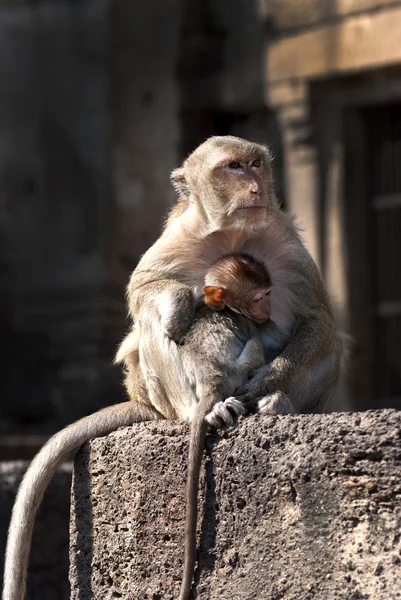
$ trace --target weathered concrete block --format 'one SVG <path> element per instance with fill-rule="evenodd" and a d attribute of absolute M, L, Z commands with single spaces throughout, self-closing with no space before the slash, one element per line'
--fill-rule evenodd
<path fill-rule="evenodd" d="M 196 587 L 193 597 L 202 599 L 305 600 L 401 599 L 401 411 L 371 411 L 365 413 L 245 418 L 232 430 L 208 436 L 201 496 L 199 526 L 199 564 L 195 575 Z M 171 599 L 177 597 L 180 583 L 183 552 L 184 496 L 187 456 L 188 427 L 162 422 L 134 426 L 93 441 L 80 451 L 75 466 L 70 546 L 72 599 Z"/>
<path fill-rule="evenodd" d="M 71 485 L 72 465 L 64 466 L 58 471 L 45 495 L 43 503 L 38 513 L 34 530 L 29 568 L 26 600 L 68 600 L 69 596 L 68 573 L 68 529 L 70 509 L 69 492 Z M 18 487 L 29 463 L 25 461 L 0 462 L 0 572 L 2 578 L 6 537 L 12 508 Z"/>

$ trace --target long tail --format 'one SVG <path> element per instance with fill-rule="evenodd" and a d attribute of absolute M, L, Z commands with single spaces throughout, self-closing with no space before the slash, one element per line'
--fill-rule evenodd
<path fill-rule="evenodd" d="M 135 422 L 159 419 L 161 415 L 151 407 L 130 402 L 124 402 L 103 409 L 72 424 L 50 438 L 33 460 L 26 473 L 19 488 L 13 510 L 8 536 L 5 559 L 3 600 L 24 600 L 25 594 L 27 568 L 35 516 L 41 502 L 43 495 L 59 466 L 66 460 L 72 457 L 82 444 L 91 438 L 109 433 L 122 426 L 126 426 Z"/>
<path fill-rule="evenodd" d="M 191 431 L 189 451 L 188 470 L 186 498 L 185 546 L 184 553 L 184 562 L 183 577 L 179 596 L 179 600 L 187 600 L 191 587 L 194 571 L 196 559 L 196 541 L 197 509 L 199 482 L 205 438 L 208 426 L 203 414 L 195 417 L 191 425 Z"/>

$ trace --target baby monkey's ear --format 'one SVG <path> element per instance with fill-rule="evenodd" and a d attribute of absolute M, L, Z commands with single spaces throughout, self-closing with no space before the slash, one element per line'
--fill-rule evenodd
<path fill-rule="evenodd" d="M 204 300 L 207 306 L 215 310 L 220 310 L 224 309 L 226 305 L 226 301 L 225 294 L 226 290 L 223 288 L 212 286 L 205 286 L 203 289 L 205 296 Z"/>

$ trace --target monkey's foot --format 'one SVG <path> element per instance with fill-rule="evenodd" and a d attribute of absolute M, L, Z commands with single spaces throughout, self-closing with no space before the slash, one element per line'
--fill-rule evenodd
<path fill-rule="evenodd" d="M 295 414 L 296 411 L 290 399 L 284 393 L 280 392 L 276 392 L 266 396 L 258 401 L 258 413 L 264 415 L 276 415 Z"/>
<path fill-rule="evenodd" d="M 244 404 L 234 397 L 228 397 L 225 401 L 221 401 L 216 404 L 208 415 L 206 415 L 205 420 L 212 426 L 218 428 L 233 425 L 236 417 L 243 415 L 247 412 Z"/>

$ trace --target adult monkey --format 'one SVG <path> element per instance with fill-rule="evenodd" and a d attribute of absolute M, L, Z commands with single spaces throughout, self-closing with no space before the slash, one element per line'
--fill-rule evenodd
<path fill-rule="evenodd" d="M 315 411 L 323 412 L 337 385 L 341 360 L 344 354 L 344 337 L 336 332 L 333 313 L 318 270 L 296 231 L 292 219 L 280 210 L 274 193 L 270 154 L 266 147 L 231 136 L 210 138 L 195 150 L 186 160 L 181 168 L 172 172 L 172 180 L 179 197 L 161 236 L 142 258 L 131 278 L 128 290 L 129 307 L 135 323 L 132 339 L 139 345 L 139 369 L 136 351 L 123 342 L 118 358 L 125 362 L 127 390 L 135 390 L 138 370 L 145 377 L 148 396 L 152 405 L 162 412 L 167 396 L 169 409 L 187 419 L 192 420 L 197 404 L 189 404 L 190 389 L 179 359 L 171 361 L 171 345 L 181 340 L 190 326 L 195 312 L 193 289 L 202 289 L 206 272 L 219 257 L 231 253 L 247 253 L 263 263 L 271 275 L 270 318 L 267 323 L 259 325 L 259 335 L 264 345 L 266 363 L 238 393 L 237 398 L 249 406 L 255 406 L 262 414 L 280 414 Z M 184 574 L 179 599 L 186 600 L 191 582 L 194 547 L 185 557 Z"/>
<path fill-rule="evenodd" d="M 210 266 L 222 255 L 234 252 L 248 253 L 266 265 L 272 280 L 270 321 L 259 327 L 259 334 L 264 344 L 266 363 L 237 394 L 237 398 L 264 414 L 278 414 L 308 412 L 323 412 L 337 385 L 344 348 L 343 336 L 336 332 L 333 312 L 318 269 L 304 246 L 290 217 L 280 210 L 274 191 L 270 154 L 267 147 L 232 136 L 211 137 L 198 147 L 184 162 L 182 167 L 173 171 L 171 179 L 178 194 L 178 200 L 169 217 L 162 235 L 144 255 L 131 277 L 128 289 L 129 307 L 140 343 L 140 359 L 152 405 L 169 419 L 171 413 L 163 414 L 164 397 L 169 397 L 169 411 L 185 419 L 190 419 L 194 409 L 185 402 L 186 393 L 174 394 L 177 387 L 185 388 L 180 366 L 169 361 L 168 345 L 160 344 L 160 328 L 173 343 L 181 340 L 191 324 L 195 310 L 192 289 L 202 289 L 205 274 Z M 127 389 L 132 391 L 137 389 L 137 370 L 135 356 L 128 349 L 119 355 L 127 367 Z"/>
<path fill-rule="evenodd" d="M 264 344 L 266 363 L 240 392 L 239 399 L 247 403 L 256 403 L 261 413 L 281 413 L 323 410 L 336 385 L 343 346 L 341 337 L 336 334 L 332 311 L 318 271 L 300 239 L 290 218 L 280 211 L 274 195 L 269 152 L 262 146 L 229 136 L 211 138 L 199 147 L 171 177 L 180 196 L 159 239 L 142 258 L 131 279 L 128 290 L 130 311 L 135 320 L 140 362 L 130 346 L 124 343 L 119 353 L 127 368 L 126 384 L 132 402 L 109 407 L 70 426 L 52 438 L 34 460 L 21 486 L 14 509 L 7 548 L 3 600 L 22 600 L 25 592 L 25 577 L 34 517 L 42 496 L 57 466 L 88 439 L 140 420 L 164 418 L 192 420 L 197 403 L 189 404 L 185 378 L 179 361 L 171 362 L 169 349 L 186 334 L 195 313 L 195 304 L 190 285 L 202 289 L 206 270 L 220 257 L 231 252 L 245 252 L 264 263 L 271 275 L 273 286 L 271 293 L 271 320 L 259 328 L 259 334 Z"/>

